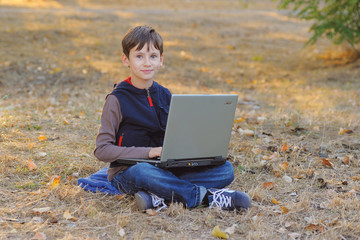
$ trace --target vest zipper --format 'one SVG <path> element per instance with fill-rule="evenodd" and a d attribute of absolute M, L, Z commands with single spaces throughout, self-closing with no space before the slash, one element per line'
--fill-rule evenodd
<path fill-rule="evenodd" d="M 119 137 L 119 141 L 118 146 L 121 146 L 124 135 L 124 133 L 121 133 L 123 134 Z"/>
<path fill-rule="evenodd" d="M 153 108 L 153 105 L 152 98 L 151 98 L 149 89 L 146 89 L 147 93 L 147 97 L 151 108 L 152 106 Z"/>

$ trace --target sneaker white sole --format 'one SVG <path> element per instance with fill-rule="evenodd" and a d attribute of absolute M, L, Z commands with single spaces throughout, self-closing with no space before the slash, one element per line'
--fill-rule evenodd
<path fill-rule="evenodd" d="M 146 211 L 146 201 L 139 195 L 141 194 L 135 193 L 136 204 L 139 211 Z"/>

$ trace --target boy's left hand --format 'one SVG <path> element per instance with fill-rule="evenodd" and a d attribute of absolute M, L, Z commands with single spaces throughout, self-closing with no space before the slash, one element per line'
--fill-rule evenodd
<path fill-rule="evenodd" d="M 151 148 L 150 152 L 149 153 L 149 158 L 151 158 L 160 157 L 162 152 L 162 147 L 157 147 L 155 148 Z"/>

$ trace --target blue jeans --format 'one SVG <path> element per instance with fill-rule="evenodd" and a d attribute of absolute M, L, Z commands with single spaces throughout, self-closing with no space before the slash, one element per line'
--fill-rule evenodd
<path fill-rule="evenodd" d="M 147 163 L 139 163 L 130 167 L 124 171 L 119 172 L 113 179 L 111 183 L 113 186 L 118 188 L 122 193 L 133 194 L 141 190 L 152 193 L 170 202 L 170 201 L 181 202 L 190 208 L 195 207 L 200 205 L 208 189 L 213 188 L 223 188 L 231 183 L 234 178 L 234 172 L 232 164 L 228 161 L 221 166 L 186 168 L 162 169 Z"/>

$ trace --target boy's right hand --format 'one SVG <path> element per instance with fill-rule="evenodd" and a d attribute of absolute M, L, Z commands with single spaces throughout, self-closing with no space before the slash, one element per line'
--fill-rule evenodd
<path fill-rule="evenodd" d="M 150 152 L 149 153 L 149 158 L 153 158 L 160 157 L 162 152 L 162 147 L 157 147 L 155 148 L 151 148 Z"/>

